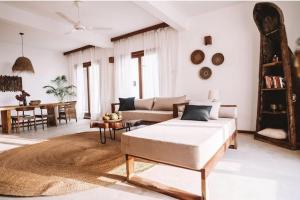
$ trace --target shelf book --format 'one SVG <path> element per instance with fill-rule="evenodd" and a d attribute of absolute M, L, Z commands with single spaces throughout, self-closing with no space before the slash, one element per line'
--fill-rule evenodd
<path fill-rule="evenodd" d="M 265 84 L 266 88 L 270 89 L 271 88 L 285 88 L 285 81 L 284 77 L 276 76 L 264 76 L 265 80 Z"/>

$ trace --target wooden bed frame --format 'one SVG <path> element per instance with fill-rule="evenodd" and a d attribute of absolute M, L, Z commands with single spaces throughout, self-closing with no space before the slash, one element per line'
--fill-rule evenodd
<path fill-rule="evenodd" d="M 237 128 L 235 131 L 225 142 L 214 155 L 205 165 L 202 169 L 198 170 L 177 165 L 172 163 L 168 163 L 136 156 L 126 154 L 126 164 L 127 182 L 131 184 L 161 193 L 175 198 L 187 200 L 207 200 L 206 193 L 206 179 L 217 163 L 222 157 L 225 153 L 228 148 L 237 149 Z M 134 158 L 142 159 L 155 162 L 173 166 L 191 170 L 201 172 L 201 196 L 184 191 L 177 188 L 172 187 L 164 185 L 160 183 L 147 179 L 139 177 L 134 175 Z M 221 105 L 224 107 L 237 107 L 234 105 Z"/>

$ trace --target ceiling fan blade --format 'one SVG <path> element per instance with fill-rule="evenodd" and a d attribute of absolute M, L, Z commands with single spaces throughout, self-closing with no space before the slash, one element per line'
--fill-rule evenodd
<path fill-rule="evenodd" d="M 89 27 L 88 30 L 93 30 L 97 31 L 97 30 L 101 31 L 112 30 L 112 28 L 106 27 Z"/>
<path fill-rule="evenodd" d="M 76 25 L 78 23 L 68 17 L 62 13 L 60 12 L 56 12 L 56 14 L 68 22 L 73 25 Z"/>

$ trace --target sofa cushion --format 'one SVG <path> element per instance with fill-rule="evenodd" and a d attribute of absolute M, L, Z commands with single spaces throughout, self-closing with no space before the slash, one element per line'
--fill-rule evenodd
<path fill-rule="evenodd" d="M 151 110 L 153 106 L 154 100 L 154 98 L 149 98 L 147 99 L 138 99 L 134 101 L 134 105 L 136 110 Z"/>
<path fill-rule="evenodd" d="M 173 112 L 171 111 L 162 111 L 144 110 L 131 110 L 129 111 L 122 111 L 122 116 L 124 120 L 140 120 L 152 122 L 160 122 L 168 120 L 173 118 Z"/>
<path fill-rule="evenodd" d="M 135 108 L 134 101 L 135 97 L 132 97 L 128 98 L 119 98 L 120 103 L 119 110 L 119 111 L 134 110 L 135 110 Z"/>
<path fill-rule="evenodd" d="M 199 105 L 208 106 L 212 106 L 211 110 L 210 111 L 210 119 L 213 120 L 217 120 L 219 117 L 219 112 L 221 104 L 220 102 L 208 102 L 194 101 L 190 101 L 189 105 Z"/>
<path fill-rule="evenodd" d="M 282 129 L 281 129 L 268 128 L 264 129 L 260 131 L 256 132 L 259 134 L 267 137 L 278 139 L 286 139 L 287 137 L 287 133 L 286 131 Z"/>
<path fill-rule="evenodd" d="M 208 121 L 210 116 L 209 114 L 212 107 L 213 106 L 202 106 L 192 105 L 189 105 L 185 106 L 185 109 L 181 118 L 181 120 L 187 120 L 204 121 Z"/>
<path fill-rule="evenodd" d="M 173 109 L 173 104 L 180 103 L 184 103 L 186 100 L 186 96 L 184 95 L 185 96 L 175 97 L 156 97 L 154 103 L 153 110 L 172 111 Z"/>

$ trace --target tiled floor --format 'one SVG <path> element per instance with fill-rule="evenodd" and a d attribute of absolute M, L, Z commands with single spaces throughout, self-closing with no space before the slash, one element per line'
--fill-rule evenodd
<path fill-rule="evenodd" d="M 223 158 L 218 164 L 208 179 L 209 200 L 300 200 L 300 151 L 290 151 L 254 140 L 252 135 L 239 134 L 238 140 L 239 144 L 238 150 L 229 150 Z M 15 200 L 15 199 L 22 200 L 40 199 L 45 200 L 60 200 L 64 199 L 73 200 L 82 200 L 86 199 L 91 200 L 96 199 L 111 200 L 130 199 L 149 200 L 154 199 L 172 199 L 172 198 L 150 191 L 132 186 L 125 183 L 119 183 L 109 187 L 100 187 L 93 189 L 61 196 L 30 198 L 22 198 L 6 197 L 0 196 L 0 200 L 4 199 Z M 20 134 L 8 135 L 0 134 L 0 151 L 2 151 L 20 146 L 39 142 L 47 139 L 47 138 L 84 131 L 90 131 L 89 122 L 82 120 L 77 123 L 73 122 L 66 125 L 50 128 L 44 131 L 40 128 L 37 132 L 25 132 Z M 196 193 L 200 193 L 200 174 L 196 172 L 163 165 L 157 165 L 139 175 L 156 180 L 163 183 Z"/>

